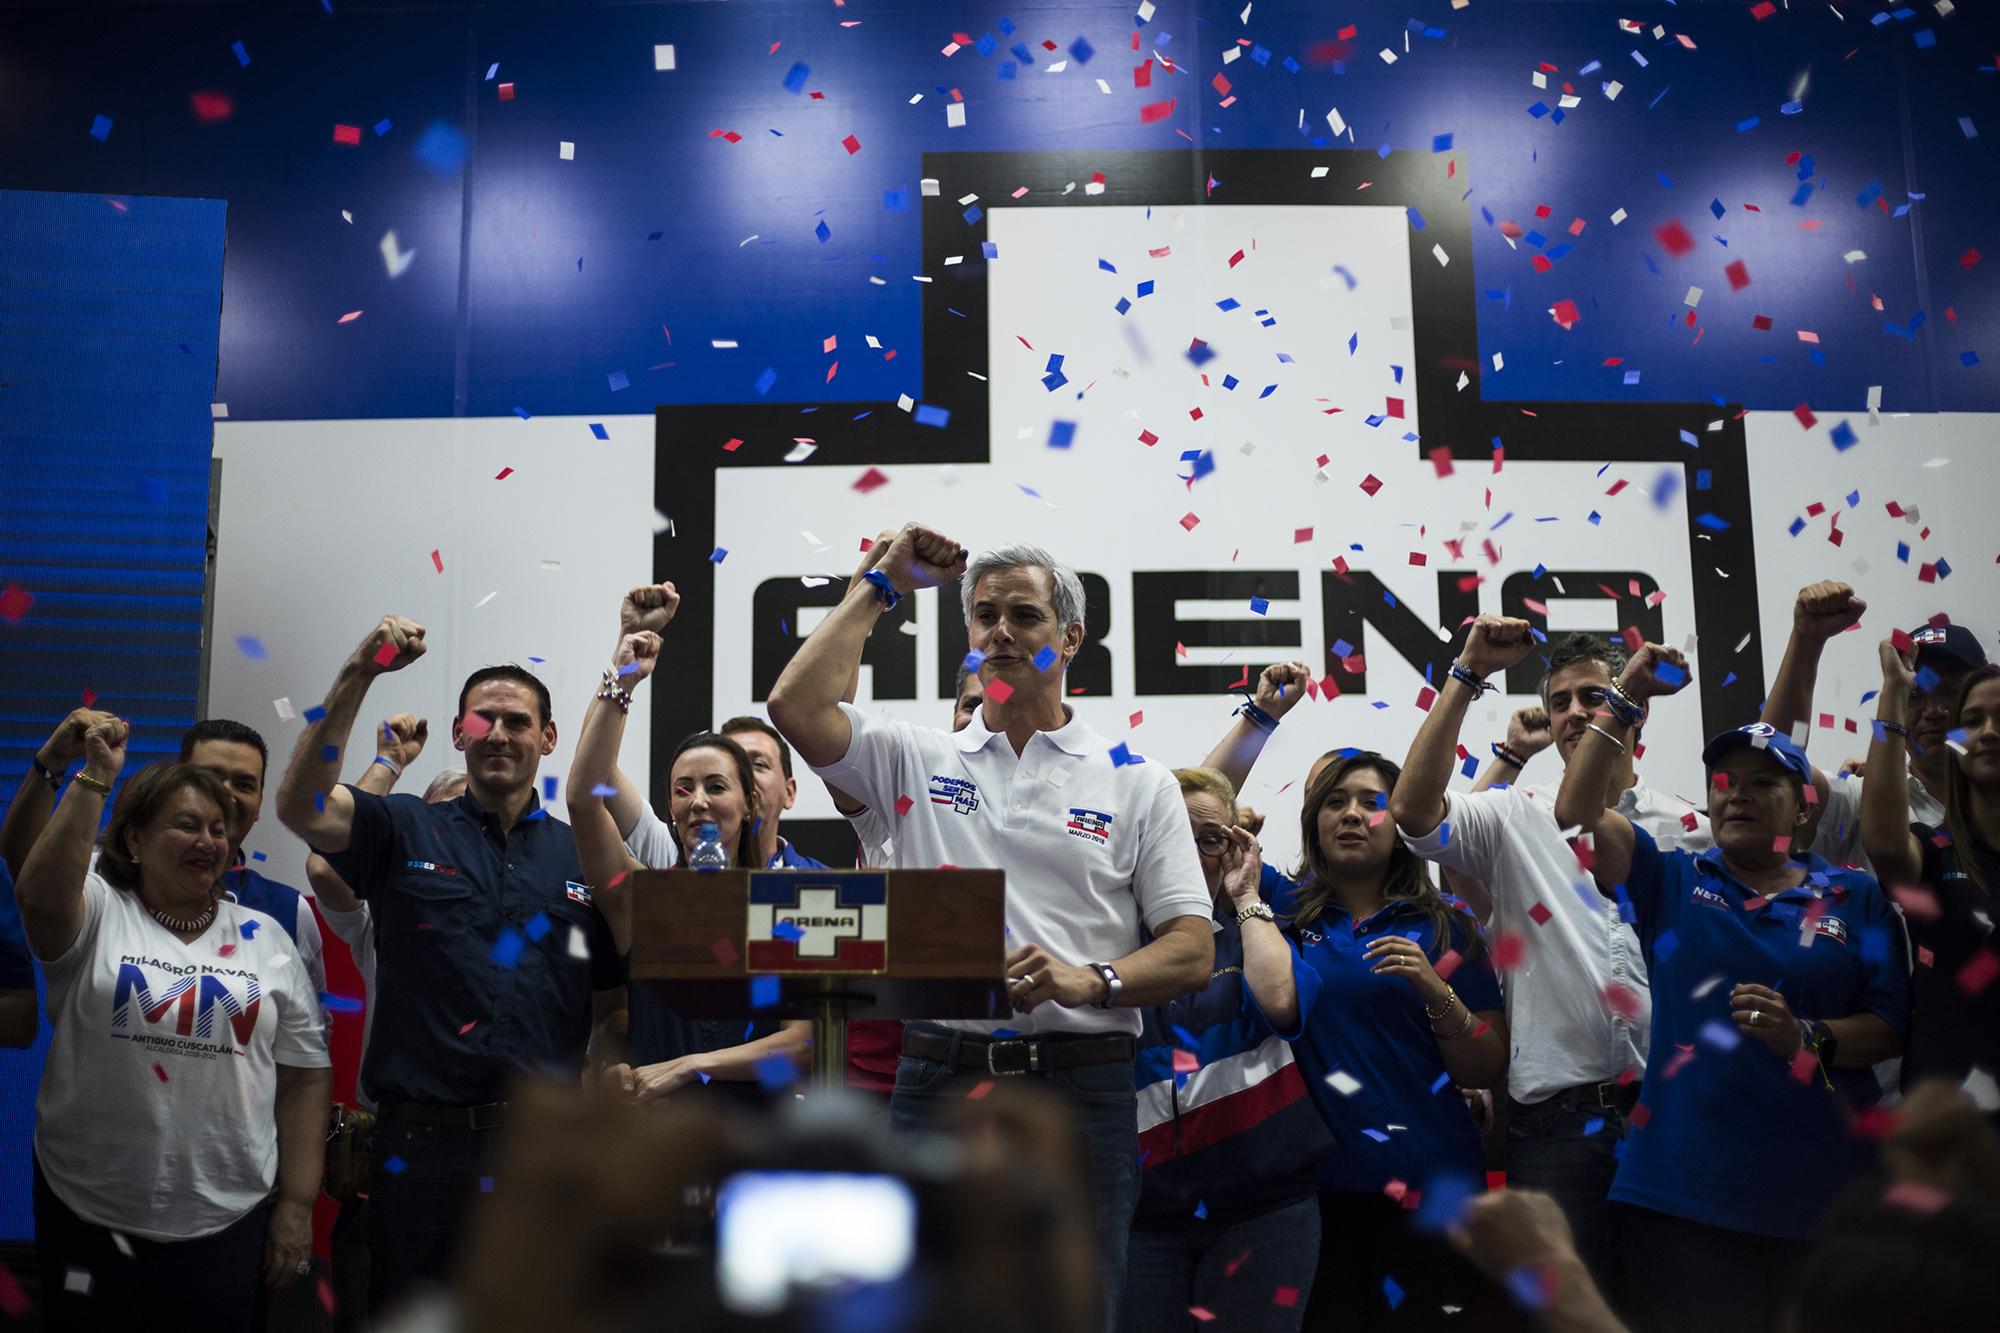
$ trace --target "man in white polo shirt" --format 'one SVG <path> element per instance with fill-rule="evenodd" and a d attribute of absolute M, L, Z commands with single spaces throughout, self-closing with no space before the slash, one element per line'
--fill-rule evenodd
<path fill-rule="evenodd" d="M 1473 701 L 1495 686 L 1485 683 L 1537 649 L 1526 620 L 1481 615 L 1414 740 L 1389 807 L 1406 842 L 1425 859 L 1483 880 L 1492 897 L 1491 934 L 1519 938 L 1523 960 L 1502 978 L 1509 1028 L 1516 1036 L 1508 1072 L 1507 1181 L 1549 1192 L 1565 1210 L 1586 1262 L 1601 1284 L 1613 1278 L 1605 1205 L 1648 1051 L 1651 1005 L 1647 967 L 1634 929 L 1602 898 L 1554 819 L 1552 797 L 1513 784 L 1467 794 L 1447 791 L 1464 716 Z M 1631 655 L 1603 636 L 1570 633 L 1552 644 L 1540 691 L 1557 751 L 1566 766 L 1599 708 L 1620 706 L 1613 675 L 1652 670 L 1660 655 L 1656 644 Z M 1711 844 L 1706 816 L 1639 783 L 1630 754 L 1620 754 L 1605 800 L 1665 846 L 1702 850 Z"/>
<path fill-rule="evenodd" d="M 890 1115 L 897 1129 L 922 1128 L 986 1079 L 1032 1072 L 1071 1104 L 1084 1131 L 1107 1314 L 1122 1289 L 1128 1231 L 1139 1182 L 1132 1058 L 1142 1010 L 1205 987 L 1213 960 L 1212 910 L 1176 782 L 1165 766 L 1141 762 L 1090 729 L 1064 703 L 1066 670 L 1084 639 L 1082 589 L 1075 573 L 1035 546 L 1011 545 L 983 554 L 967 568 L 964 549 L 935 530 L 909 524 L 895 535 L 887 552 L 800 647 L 767 700 L 771 719 L 820 778 L 894 820 L 894 867 L 1002 867 L 1008 872 L 1006 972 L 1014 1015 L 988 1021 L 907 1023 Z M 920 586 L 941 586 L 961 573 L 968 640 L 986 691 L 980 713 L 956 733 L 922 728 L 871 715 L 840 700 L 879 614 Z"/>

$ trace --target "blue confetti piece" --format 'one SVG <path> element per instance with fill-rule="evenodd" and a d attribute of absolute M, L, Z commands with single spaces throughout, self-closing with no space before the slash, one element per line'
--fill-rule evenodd
<path fill-rule="evenodd" d="M 252 852 L 250 859 L 254 861 L 261 862 L 267 859 L 265 853 L 259 851 L 257 852 Z"/>
<path fill-rule="evenodd" d="M 303 711 L 302 718 L 309 724 L 317 723 L 325 718 L 327 712 L 323 706 L 315 705 Z"/>
<path fill-rule="evenodd" d="M 1804 519 L 1796 516 L 1788 528 L 1789 535 L 1795 537 L 1804 530 L 1807 525 Z"/>
<path fill-rule="evenodd" d="M 1454 137 L 1452 133 L 1443 133 L 1433 137 L 1431 146 L 1434 153 L 1448 152 L 1452 149 Z"/>
<path fill-rule="evenodd" d="M 241 67 L 249 67 L 251 59 L 243 41 L 238 40 L 232 43 L 231 49 Z"/>
<path fill-rule="evenodd" d="M 314 795 L 315 808 L 317 813 L 324 813 L 326 808 L 326 793 L 317 791 Z"/>
<path fill-rule="evenodd" d="M 1076 422 L 1059 420 L 1052 423 L 1048 444 L 1050 448 L 1069 449 L 1072 445 L 1076 429 Z"/>
<path fill-rule="evenodd" d="M 1386 1143 L 1390 1141 L 1390 1135 L 1378 1129 L 1364 1127 L 1363 1132 L 1366 1136 L 1379 1143 Z"/>
<path fill-rule="evenodd" d="M 1038 670 L 1046 673 L 1059 659 L 1059 655 L 1051 646 L 1045 645 L 1035 656 L 1032 661 Z"/>
<path fill-rule="evenodd" d="M 1671 662 L 1661 662 L 1654 669 L 1654 676 L 1664 683 L 1675 687 L 1684 686 L 1688 679 L 1687 671 Z"/>
<path fill-rule="evenodd" d="M 968 652 L 962 662 L 962 669 L 971 672 L 977 672 L 983 664 L 985 657 L 985 653 L 975 649 Z"/>
<path fill-rule="evenodd" d="M 1086 65 L 1095 54 L 1095 50 L 1084 37 L 1080 36 L 1068 48 L 1069 54 L 1081 65 Z"/>
<path fill-rule="evenodd" d="M 766 1091 L 778 1090 L 789 1086 L 797 1080 L 797 1067 L 790 1057 L 783 1054 L 774 1054 L 758 1060 L 754 1067 L 761 1084 Z"/>
<path fill-rule="evenodd" d="M 1249 605 L 1252 613 L 1260 616 L 1267 615 L 1269 608 L 1269 601 L 1263 597 L 1252 596 L 1249 600 Z"/>
<path fill-rule="evenodd" d="M 1100 270 L 1116 274 L 1118 271 L 1116 267 L 1105 259 L 1099 258 L 1097 261 L 1097 265 Z"/>
<path fill-rule="evenodd" d="M 1521 1308 L 1532 1311 L 1539 1311 L 1546 1306 L 1548 1299 L 1544 1286 L 1541 1269 L 1537 1266 L 1526 1266 L 1511 1270 L 1505 1275 L 1504 1283 L 1512 1298 Z"/>
<path fill-rule="evenodd" d="M 236 642 L 240 652 L 246 659 L 260 661 L 267 659 L 267 652 L 260 640 L 252 636 L 243 635 L 237 637 Z"/>
<path fill-rule="evenodd" d="M 1399 1307 L 1404 1298 L 1405 1293 L 1392 1277 L 1385 1275 L 1382 1288 L 1385 1297 L 1391 1309 L 1394 1310 Z"/>
<path fill-rule="evenodd" d="M 948 424 L 950 416 L 949 410 L 938 406 L 920 403 L 916 407 L 914 415 L 917 424 L 941 428 Z"/>
<path fill-rule="evenodd" d="M 984 216 L 983 210 L 975 204 L 966 208 L 962 214 L 963 221 L 968 225 L 976 225 Z"/>
<path fill-rule="evenodd" d="M 1932 49 L 1936 43 L 1936 39 L 1934 31 L 1930 29 L 1917 30 L 1913 35 L 1914 45 L 1919 49 Z"/>
<path fill-rule="evenodd" d="M 1115 311 L 1122 316 L 1128 313 L 1131 308 L 1132 303 L 1129 299 L 1121 297 L 1116 304 Z"/>
<path fill-rule="evenodd" d="M 1435 1095 L 1450 1085 L 1452 1080 L 1449 1071 L 1441 1072 L 1431 1086 L 1431 1093 Z"/>
<path fill-rule="evenodd" d="M 1016 30 L 1016 26 L 1010 18 L 1004 16 L 997 20 L 995 26 L 1002 36 L 1011 36 Z"/>
<path fill-rule="evenodd" d="M 750 1003 L 753 1010 L 769 1008 L 779 1001 L 781 989 L 779 977 L 771 976 L 752 977 L 750 988 Z"/>
<path fill-rule="evenodd" d="M 597 440 L 609 440 L 608 433 L 603 423 L 589 423 L 589 428 Z"/>
<path fill-rule="evenodd" d="M 457 171 L 463 165 L 469 147 L 463 133 L 443 121 L 432 121 L 413 146 L 412 155 L 417 161 L 435 174 L 449 175 Z"/>
<path fill-rule="evenodd" d="M 385 118 L 376 123 L 372 128 L 377 137 L 384 137 L 393 129 L 392 120 Z"/>
<path fill-rule="evenodd" d="M 94 117 L 89 135 L 101 142 L 107 141 L 114 123 L 112 118 L 99 114 Z"/>
<path fill-rule="evenodd" d="M 1121 742 L 1110 750 L 1109 754 L 1115 769 L 1144 762 L 1143 757 L 1133 754 L 1125 743 Z"/>
<path fill-rule="evenodd" d="M 1975 350 L 1968 350 L 1961 353 L 1959 357 L 1960 362 L 1963 367 L 1969 368 L 1979 364 L 1980 360 Z"/>
<path fill-rule="evenodd" d="M 1142 299 L 1153 294 L 1156 289 L 1156 280 L 1144 280 L 1137 284 L 1135 291 L 1136 299 Z"/>
<path fill-rule="evenodd" d="M 708 558 L 711 563 L 718 564 L 722 563 L 727 557 L 729 553 L 727 549 L 718 546 L 713 550 Z"/>
<path fill-rule="evenodd" d="M 539 941 L 551 931 L 553 923 L 546 913 L 539 911 L 524 926 L 525 934 L 530 941 Z"/>
<path fill-rule="evenodd" d="M 1232 297 L 1228 297 L 1216 303 L 1218 310 L 1224 312 L 1228 312 L 1240 308 L 1240 302 Z"/>
<path fill-rule="evenodd" d="M 1760 123 L 1760 118 L 1753 116 L 1736 123 L 1735 129 L 1738 134 L 1746 133 L 1756 128 Z"/>
<path fill-rule="evenodd" d="M 830 229 L 824 220 L 820 220 L 813 231 L 820 244 L 825 245 L 830 241 Z"/>
<path fill-rule="evenodd" d="M 393 1175 L 400 1175 L 407 1167 L 406 1161 L 398 1155 L 392 1155 L 383 1164 L 384 1170 Z"/>
<path fill-rule="evenodd" d="M 623 370 L 608 373 L 607 378 L 609 390 L 613 392 L 622 391 L 628 388 L 630 383 L 627 373 Z"/>
<path fill-rule="evenodd" d="M 1926 693 L 1936 690 L 1941 678 L 1936 670 L 1927 664 L 1918 668 L 1914 676 L 1913 682 L 1917 689 Z"/>
<path fill-rule="evenodd" d="M 523 406 L 517 405 L 512 409 L 514 414 L 524 421 L 532 420 L 532 414 Z"/>
<path fill-rule="evenodd" d="M 357 1013 L 363 1010 L 365 1004 L 359 999 L 322 992 L 320 996 L 321 1003 L 328 1011 L 338 1013 Z"/>
<path fill-rule="evenodd" d="M 508 927 L 503 931 L 490 950 L 491 959 L 502 968 L 511 970 L 517 963 L 527 942 L 524 936 L 512 927 Z"/>
<path fill-rule="evenodd" d="M 1479 1184 L 1470 1178 L 1450 1173 L 1435 1176 L 1424 1186 L 1420 1204 L 1412 1219 L 1412 1224 L 1417 1230 L 1437 1236 L 1460 1221 L 1467 1207 L 1479 1192 Z"/>
<path fill-rule="evenodd" d="M 810 68 L 805 63 L 794 63 L 783 78 L 783 88 L 796 95 L 804 92 L 810 76 Z"/>
<path fill-rule="evenodd" d="M 777 378 L 777 374 L 774 368 L 767 366 L 758 377 L 755 383 L 756 392 L 761 396 L 767 396 L 774 385 Z"/>
<path fill-rule="evenodd" d="M 321 761 L 325 763 L 334 763 L 340 758 L 340 750 L 338 746 L 331 744 L 326 744 L 321 747 Z"/>
<path fill-rule="evenodd" d="M 805 931 L 794 922 L 789 920 L 777 921 L 772 928 L 771 933 L 772 938 L 795 942 L 803 938 Z"/>
<path fill-rule="evenodd" d="M 981 245 L 982 256 L 989 261 L 997 259 L 999 255 L 997 243 L 990 241 L 983 241 Z"/>
<path fill-rule="evenodd" d="M 253 919 L 240 923 L 239 932 L 242 938 L 246 940 L 253 939 L 262 922 Z"/>
<path fill-rule="evenodd" d="M 982 57 L 991 57 L 998 48 L 997 39 L 990 33 L 982 35 L 975 44 L 975 48 Z"/>
<path fill-rule="evenodd" d="M 1414 206 L 1406 206 L 1406 213 L 1412 229 L 1418 231 L 1424 230 L 1427 224 L 1420 211 Z"/>
<path fill-rule="evenodd" d="M 1669 957 L 1678 947 L 1677 933 L 1670 929 L 1666 929 L 1659 932 L 1654 944 L 1654 951 L 1655 957 L 1663 961 Z"/>
<path fill-rule="evenodd" d="M 1727 521 L 1710 512 L 1704 512 L 1696 516 L 1695 522 L 1699 526 L 1710 531 L 1723 531 L 1728 529 L 1730 525 Z"/>
<path fill-rule="evenodd" d="M 1844 451 L 1854 446 L 1859 440 L 1849 421 L 1843 420 L 1834 427 L 1830 433 L 1830 440 L 1838 451 Z"/>
<path fill-rule="evenodd" d="M 1719 1050 L 1727 1052 L 1733 1050 L 1740 1044 L 1741 1036 L 1737 1029 L 1731 1024 L 1712 1019 L 1702 1025 L 1698 1034 L 1699 1039 Z"/>

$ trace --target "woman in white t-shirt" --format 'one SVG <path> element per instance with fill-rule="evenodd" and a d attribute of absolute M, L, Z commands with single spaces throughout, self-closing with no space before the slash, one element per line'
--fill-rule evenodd
<path fill-rule="evenodd" d="M 30 946 L 46 968 L 53 1037 L 38 1097 L 33 1201 L 47 1329 L 198 1326 L 215 1333 L 253 1327 L 260 1268 L 269 1287 L 281 1287 L 310 1270 L 311 1212 L 320 1182 L 330 1077 L 324 1020 L 310 979 L 289 936 L 273 918 L 219 896 L 216 882 L 229 857 L 232 799 L 218 777 L 184 764 L 155 765 L 134 774 L 116 805 L 96 872 L 90 869 L 92 845 L 112 783 L 125 764 L 127 725 L 107 718 L 85 734 L 86 761 L 21 870 L 16 896 Z"/>

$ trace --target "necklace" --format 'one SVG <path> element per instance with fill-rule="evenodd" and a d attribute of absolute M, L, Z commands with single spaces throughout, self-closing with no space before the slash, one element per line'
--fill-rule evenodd
<path fill-rule="evenodd" d="M 205 929 L 215 917 L 218 907 L 218 902 L 212 899 L 206 911 L 194 918 L 183 918 L 172 916 L 147 904 L 147 910 L 161 925 L 173 931 L 194 933 Z"/>

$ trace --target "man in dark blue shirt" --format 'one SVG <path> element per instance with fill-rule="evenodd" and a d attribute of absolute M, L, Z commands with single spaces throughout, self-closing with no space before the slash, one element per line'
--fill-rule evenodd
<path fill-rule="evenodd" d="M 538 764 L 557 744 L 548 691 L 534 675 L 515 665 L 483 668 L 466 680 L 452 727 L 454 745 L 466 755 L 467 790 L 458 800 L 429 805 L 413 795 L 378 796 L 338 783 L 340 756 L 373 678 L 405 666 L 426 651 L 422 626 L 388 615 L 343 665 L 319 715 L 312 714 L 278 794 L 278 816 L 329 863 L 374 912 L 377 951 L 376 1014 L 363 1077 L 379 1104 L 370 1178 L 370 1308 L 378 1311 L 418 1282 L 443 1280 L 474 1189 L 489 1188 L 488 1131 L 504 1122 L 507 1084 L 521 1070 L 574 1079 L 585 1060 L 594 1025 L 616 1026 L 624 1006 L 624 975 L 608 927 L 590 902 L 569 826 L 544 812 L 535 791 Z"/>

